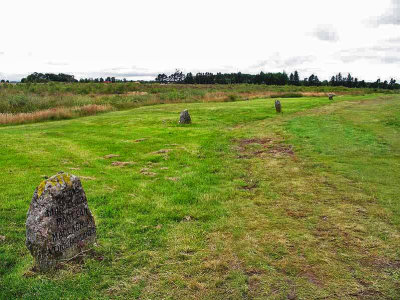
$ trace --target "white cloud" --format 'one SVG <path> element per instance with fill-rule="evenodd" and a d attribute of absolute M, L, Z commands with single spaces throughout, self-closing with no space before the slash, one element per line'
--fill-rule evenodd
<path fill-rule="evenodd" d="M 393 43 L 400 43 L 400 37 L 395 37 L 397 38 L 391 38 L 386 40 L 386 42 Z"/>
<path fill-rule="evenodd" d="M 368 63 L 381 64 L 400 66 L 400 46 L 396 46 L 389 42 L 389 45 L 383 45 L 381 44 L 369 47 L 342 50 L 335 55 L 338 56 L 343 63 L 349 63 L 359 61 L 363 61 Z"/>
<path fill-rule="evenodd" d="M 48 61 L 50 62 L 47 62 L 47 65 L 56 66 L 67 66 L 68 64 L 69 63 L 64 62 Z"/>
<path fill-rule="evenodd" d="M 308 63 L 314 61 L 315 59 L 315 57 L 310 55 L 306 56 L 297 56 L 291 57 L 285 60 L 284 63 L 286 67 L 292 67 L 292 68 L 296 66 L 303 65 L 304 63 Z"/>
<path fill-rule="evenodd" d="M 377 26 L 382 25 L 400 25 L 400 0 L 391 0 L 391 3 L 389 7 L 386 11 L 385 13 L 378 17 L 372 18 L 371 20 L 372 24 Z"/>
<path fill-rule="evenodd" d="M 318 39 L 322 41 L 335 42 L 336 42 L 339 40 L 339 36 L 335 28 L 331 25 L 320 25 L 313 31 L 312 35 L 316 37 Z"/>
<path fill-rule="evenodd" d="M 315 57 L 310 55 L 306 56 L 297 56 L 289 57 L 282 59 L 279 53 L 275 53 L 266 60 L 262 60 L 250 66 L 250 72 L 258 72 L 264 70 L 278 71 L 291 70 L 298 68 L 304 64 L 315 60 Z"/>

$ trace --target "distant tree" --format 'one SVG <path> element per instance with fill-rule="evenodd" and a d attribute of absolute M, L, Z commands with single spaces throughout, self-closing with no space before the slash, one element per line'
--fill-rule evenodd
<path fill-rule="evenodd" d="M 343 82 L 343 79 L 341 73 L 338 73 L 338 75 L 336 75 L 336 82 L 339 83 L 340 86 Z"/>
<path fill-rule="evenodd" d="M 244 77 L 241 72 L 238 72 L 235 77 L 236 77 L 235 80 L 235 82 L 241 84 L 239 83 L 243 83 L 244 79 Z"/>
<path fill-rule="evenodd" d="M 190 72 L 186 74 L 184 81 L 184 83 L 189 84 L 193 84 L 195 83 L 194 78 L 191 72 Z"/>
<path fill-rule="evenodd" d="M 161 83 L 166 83 L 168 78 L 168 76 L 167 75 L 163 73 L 164 74 L 158 74 L 157 79 L 156 77 L 155 81 Z"/>
<path fill-rule="evenodd" d="M 380 88 L 381 82 L 380 78 L 379 80 L 378 78 L 374 85 L 374 88 Z"/>
<path fill-rule="evenodd" d="M 349 73 L 345 81 L 344 86 L 348 87 L 352 87 L 353 85 L 354 78 L 352 77 L 350 73 Z"/>
<path fill-rule="evenodd" d="M 389 85 L 389 89 L 394 89 L 396 85 L 396 80 L 392 78 L 391 77 Z"/>
<path fill-rule="evenodd" d="M 293 84 L 298 86 L 299 84 L 300 86 L 300 80 L 298 71 L 296 70 L 294 73 L 293 80 Z"/>
<path fill-rule="evenodd" d="M 335 76 L 332 76 L 330 81 L 329 84 L 331 86 L 335 86 L 336 84 Z"/>
<path fill-rule="evenodd" d="M 185 78 L 185 75 L 180 70 L 176 69 L 176 71 L 168 77 L 168 81 L 174 83 L 183 83 Z"/>
<path fill-rule="evenodd" d="M 313 73 L 308 79 L 308 83 L 310 86 L 314 85 L 315 76 Z"/>
<path fill-rule="evenodd" d="M 77 81 L 74 77 L 74 75 L 65 74 L 61 73 L 57 74 L 49 73 L 44 74 L 35 72 L 22 79 L 21 81 L 24 82 L 43 83 L 51 81 L 60 82 L 77 82 Z"/>

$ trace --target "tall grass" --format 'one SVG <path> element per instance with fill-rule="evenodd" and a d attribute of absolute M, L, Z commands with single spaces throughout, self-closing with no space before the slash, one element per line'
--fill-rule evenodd
<path fill-rule="evenodd" d="M 0 113 L 0 124 L 19 124 L 36 122 L 48 120 L 56 120 L 67 119 L 80 116 L 85 116 L 94 115 L 103 112 L 109 111 L 113 109 L 113 107 L 109 105 L 101 105 L 91 104 L 86 106 L 67 108 L 69 107 L 60 107 L 27 113 L 18 113 L 14 114 L 10 113 Z"/>

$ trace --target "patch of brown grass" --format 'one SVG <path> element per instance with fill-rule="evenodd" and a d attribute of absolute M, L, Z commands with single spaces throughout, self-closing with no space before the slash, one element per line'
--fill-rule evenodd
<path fill-rule="evenodd" d="M 114 166 L 125 166 L 134 164 L 134 162 L 128 162 L 114 161 L 116 162 L 112 162 L 111 165 Z"/>
<path fill-rule="evenodd" d="M 166 177 L 167 180 L 174 181 L 175 182 L 179 180 L 179 178 L 177 177 Z"/>
<path fill-rule="evenodd" d="M 151 172 L 149 168 L 142 168 L 140 171 L 141 174 L 152 177 L 158 175 L 154 172 Z"/>
<path fill-rule="evenodd" d="M 68 108 L 66 107 L 61 107 L 27 113 L 19 113 L 15 114 L 7 113 L 0 113 L 0 125 L 13 124 L 19 124 L 39 122 L 47 120 L 55 120 L 68 119 L 76 117 L 83 116 L 95 115 L 95 114 L 112 110 L 112 106 L 108 105 L 101 105 L 92 104 L 84 106 Z"/>
<path fill-rule="evenodd" d="M 96 178 L 95 177 L 83 176 L 79 176 L 80 179 L 85 180 L 96 180 Z"/>
<path fill-rule="evenodd" d="M 133 142 L 137 143 L 142 142 L 148 139 L 144 138 L 140 138 L 142 139 L 137 139 Z"/>
<path fill-rule="evenodd" d="M 152 153 L 157 154 L 165 154 L 170 152 L 171 151 L 173 150 L 171 149 L 161 149 Z"/>
<path fill-rule="evenodd" d="M 247 139 L 241 139 L 236 141 L 239 145 L 238 150 L 244 155 L 239 155 L 239 158 L 249 158 L 261 155 L 265 153 L 268 154 L 272 154 L 273 156 L 284 155 L 288 155 L 293 156 L 294 154 L 293 146 L 288 144 L 281 143 L 281 141 L 270 138 L 249 138 Z M 258 148 L 254 149 L 254 146 L 258 146 Z M 255 150 L 257 151 L 250 151 Z"/>
<path fill-rule="evenodd" d="M 108 154 L 110 155 L 105 155 L 104 158 L 107 159 L 118 157 L 120 156 L 116 154 Z"/>
<path fill-rule="evenodd" d="M 142 96 L 144 95 L 148 95 L 148 92 L 133 91 L 125 93 L 125 95 L 136 95 L 134 96 L 138 95 Z"/>
<path fill-rule="evenodd" d="M 112 106 L 107 104 L 108 105 L 103 105 L 89 104 L 91 105 L 86 105 L 81 107 L 77 107 L 73 108 L 74 112 L 75 112 L 82 116 L 83 115 L 94 115 L 98 113 L 105 112 L 113 110 Z"/>

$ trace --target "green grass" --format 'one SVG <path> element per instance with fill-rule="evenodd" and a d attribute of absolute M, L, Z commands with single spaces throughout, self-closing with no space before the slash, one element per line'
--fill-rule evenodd
<path fill-rule="evenodd" d="M 325 97 L 282 99 L 283 115 L 274 113 L 274 99 L 216 103 L 196 103 L 156 105 L 77 119 L 16 126 L 0 127 L 0 234 L 6 239 L 0 242 L 0 299 L 306 299 L 398 299 L 400 295 L 400 216 L 398 190 L 400 183 L 400 129 L 398 123 L 400 112 L 400 97 L 396 95 L 340 96 L 332 102 Z M 42 274 L 32 271 L 33 261 L 24 243 L 26 213 L 35 188 L 44 177 L 61 171 L 69 172 L 81 177 L 97 226 L 98 242 L 93 252 L 84 257 L 84 262 L 70 262 L 51 274 Z M 193 125 L 178 125 L 179 112 L 187 107 L 191 113 Z M 135 162 L 123 167 L 111 166 L 113 161 Z M 105 159 L 107 154 L 118 154 L 117 158 Z"/>

